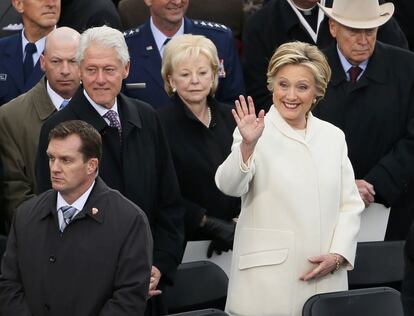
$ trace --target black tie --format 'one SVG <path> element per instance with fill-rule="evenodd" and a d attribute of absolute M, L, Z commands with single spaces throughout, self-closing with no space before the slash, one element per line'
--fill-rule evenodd
<path fill-rule="evenodd" d="M 25 47 L 25 56 L 23 65 L 24 77 L 24 81 L 27 82 L 32 72 L 34 67 L 33 60 L 33 54 L 38 51 L 37 50 L 36 45 L 33 43 L 27 43 Z"/>

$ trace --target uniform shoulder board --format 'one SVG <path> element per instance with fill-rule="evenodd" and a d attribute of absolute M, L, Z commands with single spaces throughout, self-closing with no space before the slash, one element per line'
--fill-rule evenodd
<path fill-rule="evenodd" d="M 201 20 L 193 20 L 194 25 L 203 28 L 212 29 L 224 31 L 229 30 L 227 29 L 229 28 L 224 25 L 219 23 L 207 21 Z"/>
<path fill-rule="evenodd" d="M 123 34 L 125 38 L 127 38 L 136 34 L 139 33 L 139 29 L 140 31 L 139 27 L 136 28 L 124 31 Z"/>

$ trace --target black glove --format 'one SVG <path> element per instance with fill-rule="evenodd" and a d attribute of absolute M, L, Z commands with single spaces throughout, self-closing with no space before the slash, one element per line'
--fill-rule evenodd
<path fill-rule="evenodd" d="M 202 232 L 212 240 L 207 253 L 208 258 L 210 258 L 214 250 L 217 254 L 221 254 L 221 251 L 227 251 L 233 247 L 234 235 L 236 224 L 233 220 L 228 222 L 214 217 L 207 217 L 206 221 L 203 227 L 201 227 Z"/>

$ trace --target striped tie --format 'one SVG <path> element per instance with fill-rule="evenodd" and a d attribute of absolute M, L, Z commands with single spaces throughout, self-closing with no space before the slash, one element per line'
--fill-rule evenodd
<path fill-rule="evenodd" d="M 62 213 L 63 217 L 62 225 L 61 223 L 60 228 L 61 232 L 63 232 L 66 227 L 72 220 L 74 215 L 77 211 L 78 210 L 74 207 L 67 205 L 68 206 L 64 206 L 59 209 Z"/>

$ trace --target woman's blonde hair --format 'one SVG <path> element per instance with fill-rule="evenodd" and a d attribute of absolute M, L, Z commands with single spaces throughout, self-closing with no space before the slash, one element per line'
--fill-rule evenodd
<path fill-rule="evenodd" d="M 168 43 L 165 48 L 163 54 L 163 59 L 161 73 L 164 83 L 164 89 L 170 97 L 174 94 L 173 88 L 170 84 L 169 78 L 177 65 L 186 59 L 191 57 L 196 58 L 202 54 L 202 55 L 206 56 L 211 66 L 213 74 L 213 81 L 210 93 L 212 96 L 216 92 L 218 81 L 218 69 L 219 63 L 217 50 L 213 42 L 205 37 L 200 35 L 183 34 L 183 35 L 174 36 Z"/>
<path fill-rule="evenodd" d="M 279 46 L 273 55 L 268 66 L 267 77 L 267 86 L 270 91 L 273 91 L 274 79 L 279 70 L 286 65 L 299 65 L 307 67 L 314 76 L 316 89 L 316 102 L 312 105 L 312 109 L 325 94 L 326 89 L 331 76 L 331 69 L 324 54 L 315 46 L 307 43 L 297 41 L 295 42 L 289 42 Z"/>

